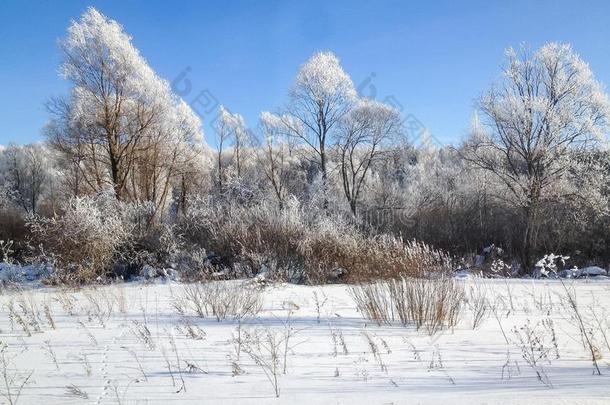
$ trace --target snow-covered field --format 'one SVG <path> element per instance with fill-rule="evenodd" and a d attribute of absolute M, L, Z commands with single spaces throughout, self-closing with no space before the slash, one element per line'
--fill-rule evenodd
<path fill-rule="evenodd" d="M 469 297 L 469 289 L 486 296 L 489 304 L 480 326 L 474 329 L 472 307 L 466 302 L 457 327 L 429 336 L 425 331 L 397 325 L 379 326 L 361 317 L 346 285 L 319 286 L 269 285 L 261 289 L 262 309 L 255 316 L 217 321 L 213 316 L 199 317 L 183 298 L 185 286 L 177 283 L 155 284 L 133 283 L 75 290 L 42 289 L 3 290 L 0 319 L 1 341 L 5 344 L 0 372 L 0 393 L 16 396 L 23 381 L 30 375 L 17 402 L 21 404 L 160 404 L 170 402 L 200 404 L 321 404 L 514 403 L 559 404 L 610 403 L 610 351 L 603 331 L 609 335 L 610 282 L 604 281 L 570 281 L 587 328 L 597 324 L 593 333 L 601 375 L 594 375 L 590 352 L 583 343 L 578 324 L 568 309 L 565 290 L 559 281 L 493 280 L 461 280 Z M 278 357 L 276 375 L 280 398 L 275 397 L 273 370 L 260 364 L 273 365 L 268 349 L 275 344 Z M 539 358 L 535 368 L 527 364 L 522 351 Z M 529 323 L 532 343 L 523 343 Z"/>

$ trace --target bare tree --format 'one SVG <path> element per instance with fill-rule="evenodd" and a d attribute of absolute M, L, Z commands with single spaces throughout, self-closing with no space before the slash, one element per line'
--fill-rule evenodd
<path fill-rule="evenodd" d="M 24 146 L 11 145 L 3 151 L 1 156 L 4 175 L 4 181 L 7 186 L 12 197 L 18 206 L 22 208 L 26 213 L 36 214 L 39 202 L 49 179 L 49 159 L 47 151 L 43 145 L 39 144 L 33 144 Z"/>
<path fill-rule="evenodd" d="M 347 114 L 341 124 L 337 144 L 343 189 L 353 215 L 357 216 L 357 206 L 370 168 L 372 163 L 391 153 L 392 142 L 400 134 L 401 126 L 400 114 L 394 109 L 382 103 L 364 100 Z"/>
<path fill-rule="evenodd" d="M 244 119 L 241 115 L 232 113 L 224 106 L 221 105 L 219 115 L 214 127 L 217 134 L 218 143 L 217 152 L 217 169 L 218 173 L 217 181 L 220 193 L 222 190 L 226 175 L 226 167 L 224 167 L 223 157 L 224 147 L 232 146 L 233 155 L 232 159 L 235 166 L 237 178 L 241 178 L 243 171 L 243 165 L 245 158 L 244 154 L 248 141 L 249 136 Z"/>
<path fill-rule="evenodd" d="M 291 157 L 290 146 L 286 140 L 282 139 L 281 130 L 283 125 L 281 120 L 276 116 L 267 112 L 263 112 L 260 119 L 265 139 L 265 144 L 260 146 L 257 156 L 264 175 L 271 185 L 275 196 L 278 202 L 279 209 L 283 209 L 287 193 L 287 185 L 290 172 L 289 170 Z"/>
<path fill-rule="evenodd" d="M 519 54 L 512 49 L 507 50 L 507 63 L 501 83 L 491 88 L 480 100 L 479 107 L 486 121 L 487 128 L 477 128 L 466 143 L 463 152 L 465 158 L 478 167 L 491 172 L 503 183 L 509 197 L 520 210 L 523 217 L 524 229 L 521 250 L 522 272 L 532 269 L 534 251 L 536 247 L 536 230 L 541 200 L 551 194 L 553 184 L 563 177 L 569 167 L 570 150 L 589 148 L 602 133 L 607 124 L 609 109 L 607 97 L 586 64 L 574 53 L 569 45 L 552 43 L 544 46 L 531 55 L 524 46 Z"/>
<path fill-rule="evenodd" d="M 223 150 L 230 138 L 231 133 L 231 129 L 228 121 L 225 117 L 225 110 L 222 105 L 220 108 L 220 114 L 218 120 L 214 123 L 215 131 L 217 135 L 218 144 L 217 151 L 217 182 L 219 190 L 222 194 L 223 189 L 223 185 L 225 174 L 225 170 L 223 166 Z"/>

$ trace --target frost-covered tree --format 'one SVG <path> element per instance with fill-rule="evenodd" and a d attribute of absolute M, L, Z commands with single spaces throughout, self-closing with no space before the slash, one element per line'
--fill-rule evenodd
<path fill-rule="evenodd" d="M 39 203 L 45 192 L 51 188 L 52 178 L 51 174 L 52 166 L 48 150 L 41 144 L 36 144 L 21 146 L 12 144 L 0 152 L 0 166 L 2 173 L 0 180 L 3 184 L 9 198 L 28 214 L 36 214 L 38 209 Z"/>
<path fill-rule="evenodd" d="M 226 169 L 223 165 L 223 150 L 227 147 L 231 146 L 233 154 L 233 160 L 235 167 L 237 177 L 239 178 L 243 175 L 244 155 L 248 140 L 248 132 L 244 118 L 239 114 L 230 112 L 225 106 L 221 105 L 218 117 L 214 126 L 217 134 L 218 146 L 218 182 L 221 192 Z"/>
<path fill-rule="evenodd" d="M 265 143 L 259 147 L 258 155 L 258 160 L 264 175 L 268 181 L 272 188 L 280 209 L 284 208 L 286 198 L 289 178 L 293 173 L 289 172 L 294 160 L 291 151 L 290 145 L 282 135 L 281 130 L 283 123 L 281 119 L 275 115 L 268 112 L 263 112 L 260 117 L 260 121 L 265 139 Z"/>
<path fill-rule="evenodd" d="M 300 141 L 304 144 L 307 157 L 316 163 L 319 168 L 324 186 L 328 180 L 328 149 L 333 140 L 339 123 L 351 108 L 356 98 L 356 92 L 352 81 L 348 74 L 342 68 L 337 57 L 332 52 L 320 52 L 312 56 L 300 69 L 290 92 L 289 102 L 282 114 L 277 116 L 284 122 L 283 133 Z"/>
<path fill-rule="evenodd" d="M 202 139 L 199 119 L 189 106 L 172 94 L 169 84 L 157 76 L 132 44 L 131 39 L 117 22 L 109 19 L 90 7 L 78 21 L 73 22 L 69 28 L 67 37 L 61 42 L 63 61 L 61 67 L 62 76 L 73 84 L 69 98 L 49 103 L 53 118 L 47 129 L 49 141 L 73 167 L 75 188 L 82 191 L 84 183 L 89 191 L 98 192 L 111 188 L 118 200 L 135 201 L 150 200 L 160 207 L 165 206 L 172 182 L 182 167 L 195 157 L 191 152 L 197 149 L 192 147 Z"/>
<path fill-rule="evenodd" d="M 140 150 L 136 155 L 136 161 L 134 167 L 130 174 L 130 201 L 149 201 L 153 203 L 156 212 L 164 212 L 168 206 L 173 187 L 180 187 L 184 176 L 191 172 L 191 163 L 201 158 L 201 144 L 196 140 L 200 139 L 199 121 L 194 115 L 188 105 L 182 101 L 170 109 L 167 114 L 160 117 L 161 121 L 151 133 L 142 140 Z"/>
<path fill-rule="evenodd" d="M 225 168 L 223 164 L 223 155 L 224 149 L 230 141 L 231 133 L 231 128 L 229 124 L 228 113 L 224 106 L 220 106 L 220 112 L 218 118 L 214 123 L 214 127 L 217 137 L 217 141 L 218 145 L 217 150 L 217 177 L 216 181 L 220 192 L 222 193 L 225 176 Z"/>
<path fill-rule="evenodd" d="M 393 108 L 380 102 L 366 100 L 362 100 L 346 114 L 340 125 L 337 145 L 342 187 L 353 215 L 357 216 L 357 207 L 369 170 L 374 162 L 391 153 L 397 139 L 401 131 L 401 120 L 399 112 Z"/>
<path fill-rule="evenodd" d="M 486 126 L 474 131 L 464 147 L 464 157 L 478 167 L 493 173 L 505 185 L 506 195 L 521 211 L 524 223 L 521 253 L 523 270 L 528 271 L 533 267 L 533 255 L 536 244 L 535 236 L 541 200 L 552 194 L 553 187 L 565 174 L 570 165 L 570 151 L 588 149 L 600 138 L 607 124 L 610 110 L 607 97 L 587 65 L 568 45 L 552 43 L 544 46 L 531 55 L 525 47 L 519 53 L 509 48 L 506 53 L 507 61 L 502 80 L 481 98 L 479 105 Z"/>
<path fill-rule="evenodd" d="M 215 176 L 214 171 L 215 164 L 214 160 L 215 154 L 213 149 L 206 145 L 197 146 L 197 158 L 193 160 L 182 168 L 177 184 L 173 190 L 173 200 L 175 204 L 175 210 L 178 215 L 184 217 L 190 207 L 191 201 L 200 196 L 204 195 L 208 195 L 211 191 Z"/>

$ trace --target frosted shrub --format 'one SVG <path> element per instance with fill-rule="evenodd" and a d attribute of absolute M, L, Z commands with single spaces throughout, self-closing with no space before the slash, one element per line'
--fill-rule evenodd
<path fill-rule="evenodd" d="M 445 252 L 437 250 L 426 244 L 416 241 L 409 241 L 405 242 L 401 239 L 388 235 L 380 235 L 373 237 L 358 235 L 353 244 L 345 251 L 346 255 L 342 265 L 349 270 L 348 281 L 355 282 L 366 282 L 379 279 L 388 279 L 404 277 L 428 277 L 433 275 L 446 274 L 451 271 L 451 259 Z M 345 242 L 341 242 L 344 247 Z"/>
<path fill-rule="evenodd" d="M 375 238 L 372 243 L 367 244 L 370 250 L 369 254 L 374 258 L 373 263 L 378 265 L 369 276 L 388 277 L 395 277 L 406 276 L 421 277 L 448 273 L 452 270 L 451 259 L 447 253 L 433 248 L 429 245 L 415 240 L 404 242 L 400 239 L 387 235 L 382 235 Z"/>
<path fill-rule="evenodd" d="M 6 241 L 2 240 L 0 240 L 0 260 L 3 262 L 10 264 L 12 263 L 12 257 L 11 257 L 14 252 L 13 247 L 13 241 L 11 240 Z"/>
<path fill-rule="evenodd" d="M 309 264 L 307 273 L 308 281 L 316 283 L 328 281 L 329 272 L 338 268 L 344 268 L 348 270 L 348 275 L 354 270 L 362 252 L 362 236 L 347 224 L 335 219 L 323 216 L 306 228 L 304 234 L 297 242 L 297 252 L 303 259 L 304 263 Z"/>
<path fill-rule="evenodd" d="M 91 281 L 104 276 L 105 272 L 122 253 L 122 248 L 129 244 L 132 230 L 132 225 L 121 216 L 121 212 L 125 212 L 124 207 L 111 195 L 102 195 L 95 197 L 82 197 L 69 200 L 62 215 L 57 215 L 50 218 L 35 216 L 30 219 L 29 225 L 35 240 L 41 249 L 39 259 L 52 262 L 56 267 L 56 275 L 64 281 L 81 282 Z"/>
<path fill-rule="evenodd" d="M 451 268 L 451 260 L 447 254 L 420 242 L 403 240 L 389 235 L 372 236 L 359 229 L 353 222 L 336 214 L 328 215 L 323 211 L 297 204 L 287 204 L 284 209 L 278 209 L 274 202 L 262 201 L 255 205 L 246 206 L 231 202 L 219 204 L 209 199 L 200 199 L 192 203 L 190 212 L 183 222 L 181 229 L 188 241 L 218 255 L 223 266 L 232 267 L 235 276 L 255 274 L 264 268 L 273 272 L 269 276 L 293 282 L 322 283 L 333 281 L 362 282 L 382 278 L 406 276 L 420 276 L 449 272 Z M 285 271 L 289 265 L 294 271 Z"/>
<path fill-rule="evenodd" d="M 300 209 L 289 206 L 283 210 L 278 210 L 274 204 L 265 201 L 253 206 L 245 206 L 232 202 L 221 204 L 216 203 L 210 199 L 200 199 L 192 202 L 190 211 L 182 223 L 182 231 L 189 242 L 203 247 L 206 251 L 215 253 L 220 259 L 220 264 L 238 270 L 240 274 L 256 273 L 261 270 L 262 265 L 274 269 L 285 269 L 287 263 L 301 269 L 303 261 L 298 253 L 298 244 L 305 234 L 307 225 Z M 303 281 L 304 274 L 294 274 L 291 281 Z"/>
<path fill-rule="evenodd" d="M 536 263 L 536 268 L 539 269 L 541 275 L 546 277 L 555 276 L 557 275 L 558 268 L 557 264 L 559 263 L 563 266 L 565 266 L 565 261 L 569 259 L 569 256 L 557 255 L 551 253 L 546 255 Z"/>

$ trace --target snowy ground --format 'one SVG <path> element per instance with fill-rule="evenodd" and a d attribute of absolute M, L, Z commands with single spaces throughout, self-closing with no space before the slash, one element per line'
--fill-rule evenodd
<path fill-rule="evenodd" d="M 346 285 L 315 287 L 287 285 L 266 286 L 262 292 L 263 308 L 257 316 L 238 321 L 198 317 L 191 310 L 181 314 L 175 307 L 183 293 L 182 284 L 127 284 L 70 291 L 50 289 L 3 290 L 0 328 L 7 367 L 0 367 L 0 393 L 7 395 L 6 375 L 13 397 L 24 378 L 31 374 L 21 393 L 19 404 L 138 404 L 187 403 L 198 404 L 333 404 L 504 403 L 569 404 L 610 403 L 610 351 L 602 333 L 596 329 L 593 337 L 599 349 L 601 376 L 594 375 L 591 357 L 581 342 L 579 329 L 566 308 L 565 292 L 559 281 L 491 280 L 461 280 L 467 291 L 472 287 L 485 292 L 490 305 L 497 309 L 498 319 L 490 311 L 476 330 L 472 328 L 472 312 L 466 304 L 458 327 L 430 336 L 425 332 L 396 325 L 378 326 L 359 315 Z M 592 307 L 603 329 L 609 326 L 610 284 L 606 281 L 570 281 L 568 285 L 576 292 L 578 304 L 588 324 L 592 325 Z M 279 399 L 263 370 L 237 343 L 246 336 L 262 335 L 259 348 L 265 362 L 266 336 L 272 336 L 281 342 L 278 375 Z M 534 370 L 521 355 L 524 348 L 514 330 L 529 323 L 543 345 L 541 352 L 549 351 Z M 291 335 L 283 374 L 283 339 L 289 329 Z M 546 384 L 538 380 L 536 372 L 545 374 Z M 551 335 L 556 334 L 556 349 Z"/>

